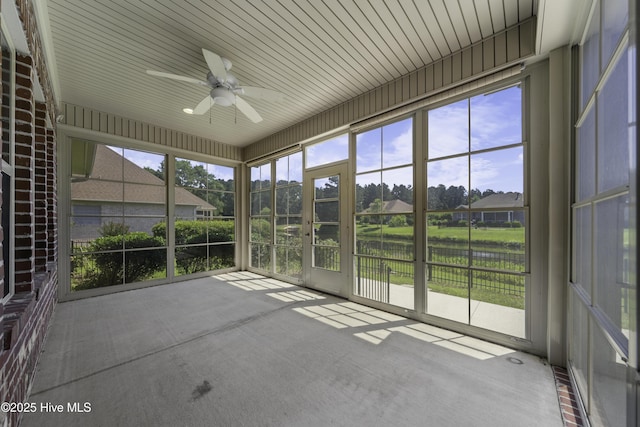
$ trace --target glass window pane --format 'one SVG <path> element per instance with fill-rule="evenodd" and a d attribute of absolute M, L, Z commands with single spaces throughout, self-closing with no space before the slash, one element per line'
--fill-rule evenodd
<path fill-rule="evenodd" d="M 214 270 L 233 267 L 235 266 L 235 244 L 218 244 L 216 245 L 209 245 L 208 249 L 209 255 L 209 261 L 208 270 Z"/>
<path fill-rule="evenodd" d="M 302 183 L 303 181 L 302 152 L 298 152 L 290 155 L 289 158 L 289 183 Z"/>
<path fill-rule="evenodd" d="M 382 128 L 382 147 L 383 145 L 382 164 L 383 168 L 387 168 L 400 165 L 411 164 L 413 160 L 413 120 L 410 118 L 387 125 Z"/>
<path fill-rule="evenodd" d="M 595 188 L 596 180 L 595 176 L 596 140 L 595 109 L 591 109 L 584 121 L 582 125 L 578 130 L 577 143 L 576 167 L 577 179 L 576 201 L 580 201 L 592 196 L 595 194 Z"/>
<path fill-rule="evenodd" d="M 98 217 L 72 216 L 71 219 L 71 244 L 73 252 L 88 252 L 97 250 L 92 243 L 97 238 L 108 236 L 121 236 L 129 231 L 124 224 L 122 217 L 106 217 L 102 216 Z"/>
<path fill-rule="evenodd" d="M 256 166 L 251 168 L 251 191 L 264 190 L 269 189 L 271 184 L 271 165 L 272 164 L 268 163 L 260 166 Z"/>
<path fill-rule="evenodd" d="M 251 255 L 251 259 L 250 257 L 251 266 L 263 270 L 270 271 L 271 267 L 271 245 L 266 244 L 250 243 Z"/>
<path fill-rule="evenodd" d="M 164 241 L 165 238 L 166 220 L 165 216 L 129 216 L 124 218 L 124 227 L 126 231 L 126 235 L 133 233 L 137 233 L 139 242 L 137 244 L 142 245 L 142 240 L 144 240 L 144 234 L 150 237 L 157 237 Z M 154 246 L 163 246 L 165 242 L 160 243 L 149 240 L 146 244 Z M 103 234 L 106 227 L 103 224 L 102 229 Z M 138 247 L 146 247 L 144 246 L 135 246 Z"/>
<path fill-rule="evenodd" d="M 518 85 L 500 91 L 473 97 L 470 101 L 471 151 L 518 143 L 522 141 L 522 92 L 520 86 Z"/>
<path fill-rule="evenodd" d="M 629 211 L 628 196 L 624 195 L 597 203 L 595 209 L 595 240 L 594 244 L 596 264 L 595 263 L 596 292 L 597 298 L 595 302 L 608 316 L 613 323 L 618 327 L 622 334 L 628 334 L 629 327 L 630 304 L 633 300 L 631 282 L 628 274 L 630 263 L 634 261 L 631 257 L 629 241 Z"/>
<path fill-rule="evenodd" d="M 288 211 L 289 215 L 302 215 L 302 200 L 303 202 L 302 193 L 302 185 L 294 185 L 288 188 L 288 192 L 289 196 L 288 197 Z"/>
<path fill-rule="evenodd" d="M 315 222 L 338 222 L 340 218 L 340 202 L 336 201 L 327 202 L 325 201 L 316 201 L 314 205 Z"/>
<path fill-rule="evenodd" d="M 504 197 L 492 195 L 490 201 L 484 196 L 481 201 L 473 202 L 471 208 L 496 207 L 523 207 L 522 195 L 524 188 L 523 146 L 511 148 L 471 155 L 471 188 L 478 189 L 483 192 L 490 191 L 497 193 L 505 193 Z"/>
<path fill-rule="evenodd" d="M 411 241 L 412 244 L 414 232 L 414 216 L 410 213 L 405 214 L 401 214 L 384 215 L 382 221 L 386 226 L 384 232 L 384 238 L 389 244 L 391 241 L 398 242 Z M 395 255 L 406 255 L 406 251 L 399 252 Z M 394 256 L 384 255 L 388 257 L 397 258 Z M 404 259 L 404 256 L 399 257 Z"/>
<path fill-rule="evenodd" d="M 302 247 L 292 246 L 276 246 L 276 273 L 284 275 L 294 278 L 302 278 Z"/>
<path fill-rule="evenodd" d="M 458 268 L 431 264 L 427 264 L 426 278 L 428 287 L 427 291 L 427 314 L 429 314 L 467 324 L 469 321 L 469 270 L 464 268 Z"/>
<path fill-rule="evenodd" d="M 573 249 L 576 268 L 574 270 L 572 274 L 572 282 L 580 286 L 591 296 L 591 284 L 592 276 L 591 269 L 593 265 L 592 258 L 592 234 L 591 211 L 591 205 L 575 209 L 574 227 L 575 233 L 575 243 Z"/>
<path fill-rule="evenodd" d="M 125 159 L 124 164 L 124 182 L 143 183 L 157 185 L 164 185 L 165 175 L 164 169 L 165 159 L 164 155 L 129 149 L 123 149 L 123 155 Z"/>
<path fill-rule="evenodd" d="M 321 246 L 314 246 L 313 251 L 312 266 L 315 268 L 320 268 L 333 271 L 340 271 L 340 249 L 334 245 L 325 245 Z"/>
<path fill-rule="evenodd" d="M 175 163 L 176 174 L 175 181 L 175 186 L 184 187 L 192 189 L 207 189 L 207 165 L 206 163 L 188 159 L 176 158 Z"/>
<path fill-rule="evenodd" d="M 629 96 L 628 73 L 628 63 L 625 55 L 617 64 L 612 72 L 598 98 L 598 191 L 602 192 L 620 186 L 629 185 L 629 124 L 628 101 Z"/>
<path fill-rule="evenodd" d="M 339 222 L 339 211 L 340 207 L 339 205 L 340 201 L 316 201 L 314 204 L 314 208 L 315 222 Z"/>
<path fill-rule="evenodd" d="M 161 215 L 166 214 L 166 186 L 124 183 L 124 215 Z M 195 204 L 198 199 L 194 199 Z M 204 201 L 199 201 L 203 203 Z"/>
<path fill-rule="evenodd" d="M 225 192 L 219 194 L 223 207 L 222 212 L 222 216 L 229 217 L 235 217 L 235 193 Z"/>
<path fill-rule="evenodd" d="M 383 187 L 384 212 L 413 212 L 413 167 L 406 167 L 397 169 L 382 171 Z"/>
<path fill-rule="evenodd" d="M 382 200 L 382 188 L 381 181 L 382 183 L 381 172 L 375 172 L 362 175 L 356 175 L 356 213 L 371 212 L 372 206 L 376 200 L 379 205 Z"/>
<path fill-rule="evenodd" d="M 313 233 L 313 240 L 315 245 L 328 246 L 339 246 L 340 242 L 340 232 L 339 225 L 335 224 L 314 224 Z"/>
<path fill-rule="evenodd" d="M 592 327 L 593 334 L 594 348 L 598 350 L 593 352 L 593 387 L 591 411 L 590 416 L 592 425 L 613 426 L 623 426 L 627 424 L 627 366 L 605 338 L 599 327 Z"/>
<path fill-rule="evenodd" d="M 464 153 L 469 152 L 469 121 L 468 98 L 460 101 L 428 111 L 428 158 L 432 159 L 440 157 Z"/>
<path fill-rule="evenodd" d="M 526 234 L 525 221 L 525 211 L 515 209 L 510 211 L 471 212 L 471 247 L 472 265 L 492 269 L 519 272 L 526 272 L 525 253 L 526 244 L 525 239 Z"/>
<path fill-rule="evenodd" d="M 275 210 L 276 215 L 288 215 L 289 197 L 289 188 L 287 187 L 275 188 L 275 202 L 276 212 Z"/>
<path fill-rule="evenodd" d="M 129 251 L 125 251 L 125 283 L 133 283 L 146 281 L 150 280 L 166 278 L 167 249 L 155 249 L 157 250 Z"/>
<path fill-rule="evenodd" d="M 382 237 L 382 227 L 380 221 L 381 217 L 377 215 L 356 215 L 356 253 L 361 254 L 375 256 L 380 256 Z"/>
<path fill-rule="evenodd" d="M 578 388 L 582 396 L 588 396 L 588 391 L 587 384 L 589 373 L 588 361 L 589 349 L 589 319 L 587 311 L 583 304 L 575 294 L 571 293 L 570 297 L 571 303 L 571 330 L 570 339 L 569 358 L 570 362 Z"/>
<path fill-rule="evenodd" d="M 206 219 L 210 219 L 217 216 L 221 216 L 223 214 L 225 207 L 224 196 L 229 193 L 224 193 L 216 191 L 206 191 L 205 198 L 200 205 L 195 206 L 196 213 L 196 217 Z"/>
<path fill-rule="evenodd" d="M 436 263 L 469 266 L 469 215 L 468 211 L 461 210 L 452 212 L 427 214 L 427 261 Z"/>
<path fill-rule="evenodd" d="M 270 242 L 271 238 L 271 225 L 268 219 L 260 218 L 251 218 L 250 223 L 250 234 L 252 242 Z"/>
<path fill-rule="evenodd" d="M 235 190 L 234 183 L 234 168 L 232 167 L 223 166 L 211 164 L 208 164 L 209 182 L 208 189 L 220 190 L 233 191 Z"/>
<path fill-rule="evenodd" d="M 356 137 L 356 170 L 358 173 L 367 171 L 380 169 L 382 166 L 382 128 L 377 128 L 372 130 L 358 134 Z"/>
<path fill-rule="evenodd" d="M 628 20 L 628 6 L 629 2 L 626 0 L 604 0 L 601 2 L 602 6 L 602 70 L 606 67 L 616 47 Z"/>
<path fill-rule="evenodd" d="M 456 210 L 463 206 L 468 205 L 467 189 L 469 185 L 469 160 L 468 156 L 464 156 L 443 160 L 427 162 L 427 200 L 428 210 Z"/>
<path fill-rule="evenodd" d="M 298 152 L 293 154 L 276 159 L 276 186 L 286 185 L 293 183 L 298 183 L 302 182 L 302 152 Z"/>
<path fill-rule="evenodd" d="M 335 198 L 339 198 L 339 184 L 340 176 L 336 175 L 331 177 L 314 179 L 315 196 L 314 196 L 316 200 L 322 199 Z"/>
<path fill-rule="evenodd" d="M 348 157 L 348 140 L 349 142 L 348 134 L 344 134 L 329 140 L 311 145 L 305 147 L 306 159 L 306 167 L 309 168 L 323 165 L 347 159 Z"/>
<path fill-rule="evenodd" d="M 207 247 L 204 243 L 203 244 L 195 245 L 176 247 L 175 252 L 175 260 L 176 264 L 175 275 L 184 275 L 207 271 Z"/>
<path fill-rule="evenodd" d="M 472 271 L 470 296 L 472 305 L 476 308 L 472 311 L 470 322 L 472 325 L 518 337 L 525 337 L 525 277 L 521 276 L 490 271 L 477 271 Z"/>
<path fill-rule="evenodd" d="M 585 42 L 582 46 L 581 55 L 581 85 L 582 107 L 584 108 L 589 98 L 594 90 L 600 74 L 599 56 L 600 26 L 600 11 L 597 6 L 593 15 L 588 28 Z"/>

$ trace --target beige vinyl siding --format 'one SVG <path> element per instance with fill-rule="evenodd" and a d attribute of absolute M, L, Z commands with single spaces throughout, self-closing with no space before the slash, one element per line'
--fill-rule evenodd
<path fill-rule="evenodd" d="M 244 148 L 243 160 L 249 161 L 286 148 L 292 145 L 325 133 L 337 128 L 357 122 L 404 105 L 409 104 L 516 65 L 534 54 L 535 26 L 535 18 L 531 18 L 497 34 L 427 65 L 354 98 L 254 143 Z"/>
<path fill-rule="evenodd" d="M 128 138 L 139 141 L 154 143 L 160 145 L 229 160 L 241 161 L 241 149 L 227 144 L 154 125 L 129 119 L 112 114 L 94 110 L 84 107 L 67 103 L 63 103 L 64 124 L 80 128 Z"/>

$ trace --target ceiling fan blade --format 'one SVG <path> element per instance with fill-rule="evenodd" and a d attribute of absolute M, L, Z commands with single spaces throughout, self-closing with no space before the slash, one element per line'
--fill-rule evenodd
<path fill-rule="evenodd" d="M 193 83 L 205 86 L 209 86 L 208 82 L 184 76 L 177 75 L 159 71 L 147 70 L 147 74 L 154 76 L 173 79 L 175 80 Z"/>
<path fill-rule="evenodd" d="M 284 100 L 285 95 L 283 93 L 273 90 L 264 88 L 247 86 L 243 86 L 239 88 L 242 94 L 250 97 L 272 101 L 280 101 Z"/>
<path fill-rule="evenodd" d="M 235 100 L 236 107 L 246 116 L 253 122 L 256 123 L 261 122 L 263 119 L 254 108 L 241 98 L 236 95 Z"/>
<path fill-rule="evenodd" d="M 224 63 L 221 57 L 214 53 L 203 48 L 202 51 L 206 62 L 210 70 L 215 77 L 222 83 L 226 82 L 227 77 L 226 68 Z"/>
<path fill-rule="evenodd" d="M 207 112 L 211 107 L 214 103 L 214 99 L 209 96 L 206 96 L 193 110 L 193 114 L 196 115 L 201 115 Z"/>

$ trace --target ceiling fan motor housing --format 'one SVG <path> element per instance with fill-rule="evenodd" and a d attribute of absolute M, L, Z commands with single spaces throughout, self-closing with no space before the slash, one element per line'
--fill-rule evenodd
<path fill-rule="evenodd" d="M 215 104 L 222 106 L 229 106 L 235 104 L 235 97 L 233 93 L 229 89 L 222 87 L 216 87 L 211 90 L 210 95 L 213 100 Z"/>

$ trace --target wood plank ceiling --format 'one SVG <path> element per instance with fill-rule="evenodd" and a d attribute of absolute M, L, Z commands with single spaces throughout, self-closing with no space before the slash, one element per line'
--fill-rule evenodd
<path fill-rule="evenodd" d="M 225 0 L 188 1 L 148 0 L 48 0 L 48 12 L 55 63 L 54 79 L 58 84 L 58 100 L 189 133 L 237 146 L 244 146 L 415 70 L 528 18 L 536 14 L 537 0 L 278 0 L 263 1 Z M 163 71 L 204 80 L 208 69 L 200 51 L 203 47 L 231 60 L 233 64 L 232 72 L 243 85 L 266 87 L 285 93 L 285 100 L 277 103 L 245 97 L 265 120 L 255 125 L 232 107 L 215 106 L 205 116 L 192 116 L 181 112 L 184 107 L 193 107 L 208 94 L 205 87 L 146 75 L 146 69 Z"/>

